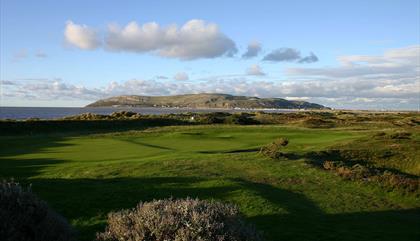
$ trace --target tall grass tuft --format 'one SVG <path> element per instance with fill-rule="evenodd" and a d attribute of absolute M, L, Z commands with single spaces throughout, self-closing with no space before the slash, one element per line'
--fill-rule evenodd
<path fill-rule="evenodd" d="M 276 159 L 281 157 L 285 155 L 281 152 L 283 148 L 287 146 L 289 144 L 289 140 L 286 138 L 278 138 L 271 143 L 264 146 L 260 149 L 260 153 L 265 156 L 275 159 Z"/>

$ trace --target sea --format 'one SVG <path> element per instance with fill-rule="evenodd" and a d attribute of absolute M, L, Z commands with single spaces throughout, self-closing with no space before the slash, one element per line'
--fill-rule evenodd
<path fill-rule="evenodd" d="M 144 114 L 152 114 L 156 115 L 167 114 L 174 114 L 191 112 L 196 113 L 221 112 L 227 112 L 231 113 L 238 112 L 250 112 L 259 111 L 280 113 L 295 112 L 300 110 L 282 109 L 203 109 L 181 108 L 166 108 L 144 107 L 93 107 L 80 107 L 82 108 L 74 107 L 0 107 L 0 119 L 6 119 L 23 120 L 32 118 L 45 119 L 59 119 L 68 116 L 72 116 L 84 113 L 109 114 L 120 111 L 129 111 Z"/>

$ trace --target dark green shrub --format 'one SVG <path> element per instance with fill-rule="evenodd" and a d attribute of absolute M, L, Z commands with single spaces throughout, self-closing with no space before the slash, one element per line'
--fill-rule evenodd
<path fill-rule="evenodd" d="M 411 137 L 411 133 L 407 132 L 396 132 L 398 133 L 394 133 L 390 135 L 390 138 L 393 139 L 410 139 Z"/>
<path fill-rule="evenodd" d="M 305 127 L 312 128 L 331 128 L 335 127 L 335 123 L 332 121 L 327 119 L 323 119 L 318 117 L 309 117 L 302 121 L 302 125 Z"/>
<path fill-rule="evenodd" d="M 225 122 L 225 119 L 231 115 L 230 113 L 220 112 L 212 112 L 214 113 L 209 113 L 201 114 L 198 116 L 197 117 L 197 121 L 203 124 L 221 124 Z"/>
<path fill-rule="evenodd" d="M 271 143 L 262 147 L 260 150 L 260 153 L 265 156 L 275 159 L 282 157 L 284 155 L 281 151 L 284 147 L 288 145 L 289 141 L 288 139 L 284 138 L 278 138 Z"/>
<path fill-rule="evenodd" d="M 133 209 L 110 213 L 108 216 L 108 225 L 104 233 L 97 233 L 97 240 L 104 241 L 162 241 L 166 240 L 183 241 L 258 241 L 262 239 L 252 226 L 247 225 L 241 217 L 238 210 L 235 206 L 218 202 L 212 202 L 188 198 L 178 200 L 168 199 L 149 202 L 139 203 L 137 207 Z"/>
<path fill-rule="evenodd" d="M 141 118 L 141 115 L 139 113 L 128 111 L 122 111 L 118 112 L 113 112 L 110 116 L 111 118 L 116 119 L 136 119 Z"/>
<path fill-rule="evenodd" d="M 17 183 L 13 181 L 7 182 L 3 180 L 0 184 L 0 240 L 7 241 L 67 241 L 74 240 L 73 232 L 66 220 L 49 208 L 47 204 L 36 196 L 28 189 L 24 189 Z"/>
<path fill-rule="evenodd" d="M 384 132 L 379 132 L 373 135 L 375 138 L 380 139 L 390 139 L 397 140 L 406 139 L 410 139 L 411 137 L 411 133 L 403 131 L 399 131 L 401 132 L 390 133 L 388 134 Z"/>
<path fill-rule="evenodd" d="M 103 120 L 108 118 L 110 116 L 105 115 L 101 115 L 92 113 L 83 113 L 81 114 L 72 116 L 68 116 L 61 119 L 66 120 Z"/>
<path fill-rule="evenodd" d="M 253 118 L 254 115 L 247 113 L 235 113 L 225 119 L 224 123 L 229 124 L 246 125 L 259 124 L 259 122 Z"/>
<path fill-rule="evenodd" d="M 386 133 L 381 131 L 382 132 L 379 132 L 373 135 L 373 137 L 377 138 L 381 138 L 380 139 L 386 136 Z"/>

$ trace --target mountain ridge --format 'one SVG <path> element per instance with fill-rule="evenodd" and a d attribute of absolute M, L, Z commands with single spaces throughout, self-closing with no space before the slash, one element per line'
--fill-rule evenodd
<path fill-rule="evenodd" d="M 198 94 L 190 94 L 167 96 L 152 96 L 126 95 L 116 96 L 104 99 L 101 99 L 86 106 L 87 107 L 119 107 L 123 106 L 138 107 L 165 107 L 188 108 L 209 108 L 232 109 L 238 108 L 243 109 L 330 109 L 327 107 L 314 103 L 304 101 L 288 100 L 281 98 L 264 98 L 245 96 L 236 96 L 228 94 L 214 93 L 202 93 Z"/>

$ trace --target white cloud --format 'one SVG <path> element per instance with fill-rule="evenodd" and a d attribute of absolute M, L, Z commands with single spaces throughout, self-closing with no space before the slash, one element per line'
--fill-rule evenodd
<path fill-rule="evenodd" d="M 29 100 L 76 100 L 80 99 L 87 100 L 92 99 L 101 98 L 105 96 L 103 92 L 98 89 L 89 89 L 83 86 L 78 86 L 70 84 L 65 83 L 60 79 L 55 79 L 51 80 L 45 79 L 36 79 L 32 80 L 23 80 L 18 83 L 14 81 L 14 89 L 8 91 L 8 95 Z"/>
<path fill-rule="evenodd" d="M 147 23 L 140 25 L 135 22 L 131 22 L 124 27 L 113 24 L 109 25 L 105 41 L 107 50 L 116 51 L 123 51 L 143 53 L 146 52 L 152 52 L 164 57 L 177 58 L 184 60 L 189 60 L 203 58 L 212 58 L 224 55 L 231 56 L 237 52 L 236 46 L 234 42 L 219 30 L 219 28 L 216 24 L 208 23 L 203 20 L 194 19 L 187 22 L 182 26 L 178 28 L 175 24 L 163 27 L 154 22 Z"/>
<path fill-rule="evenodd" d="M 163 81 L 134 79 L 121 82 L 112 82 L 100 88 L 89 88 L 74 85 L 58 80 L 34 80 L 3 91 L 3 97 L 33 100 L 81 100 L 92 101 L 102 98 L 119 95 L 170 95 L 207 92 L 264 97 L 286 97 L 290 99 L 300 99 L 314 102 L 337 108 L 384 109 L 417 109 L 419 101 L 418 90 L 420 82 L 415 83 L 400 81 L 373 82 L 354 80 L 350 81 L 328 80 L 288 81 L 258 81 L 240 77 L 212 77 L 201 81 L 188 82 L 180 81 Z"/>
<path fill-rule="evenodd" d="M 418 76 L 420 69 L 420 45 L 415 46 L 411 46 L 403 48 L 387 50 L 382 56 L 357 55 L 343 56 L 339 57 L 338 59 L 342 66 L 336 67 L 312 68 L 293 68 L 287 69 L 287 73 L 292 75 L 309 76 L 315 76 L 327 78 L 342 78 L 377 76 L 409 76 L 413 77 Z"/>
<path fill-rule="evenodd" d="M 250 43 L 249 42 L 247 49 L 247 50 L 242 56 L 242 58 L 251 58 L 257 56 L 261 51 L 261 44 L 259 43 L 260 42 L 254 41 Z"/>
<path fill-rule="evenodd" d="M 289 74 L 286 80 L 256 80 L 238 75 L 234 76 L 216 76 L 194 81 L 160 81 L 155 78 L 151 80 L 144 80 L 134 79 L 121 82 L 113 82 L 100 88 L 88 88 L 65 83 L 61 80 L 23 79 L 3 90 L 3 98 L 34 99 L 56 99 L 87 100 L 91 101 L 110 96 L 131 94 L 140 95 L 169 95 L 206 92 L 212 92 L 263 97 L 286 97 L 290 99 L 302 99 L 336 108 L 379 109 L 418 109 L 420 101 L 419 96 L 420 92 L 419 57 L 418 47 L 410 47 L 386 51 L 382 56 L 345 56 L 339 57 L 342 63 L 340 67 L 322 68 L 315 68 L 316 76 L 313 72 L 314 68 L 288 69 Z M 341 78 L 335 78 L 339 74 Z M 373 69 L 368 71 L 363 69 Z"/>
<path fill-rule="evenodd" d="M 180 81 L 184 81 L 189 80 L 189 75 L 188 77 L 187 73 L 183 72 L 178 72 L 174 77 L 174 79 Z"/>
<path fill-rule="evenodd" d="M 72 45 L 81 49 L 90 50 L 95 49 L 101 45 L 101 42 L 97 32 L 94 29 L 89 27 L 85 25 L 80 25 L 76 24 L 71 21 L 67 21 L 64 33 L 65 39 L 68 44 Z"/>
<path fill-rule="evenodd" d="M 249 75 L 259 76 L 263 76 L 266 75 L 262 70 L 260 66 L 256 64 L 253 64 L 255 65 L 252 65 L 247 69 L 246 73 Z"/>

